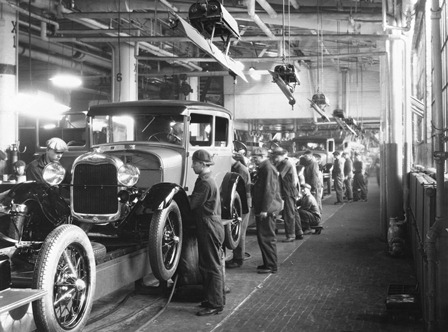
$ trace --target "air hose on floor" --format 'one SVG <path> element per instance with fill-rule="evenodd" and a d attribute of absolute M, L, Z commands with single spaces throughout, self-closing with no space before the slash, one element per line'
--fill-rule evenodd
<path fill-rule="evenodd" d="M 155 316 L 154 316 L 148 321 L 138 329 L 137 328 L 136 332 L 142 332 L 147 331 L 147 327 L 158 317 L 163 313 L 171 301 L 173 294 L 174 294 L 177 283 L 178 277 L 179 276 L 178 273 L 175 277 L 171 292 L 169 297 L 165 305 L 159 310 Z"/>

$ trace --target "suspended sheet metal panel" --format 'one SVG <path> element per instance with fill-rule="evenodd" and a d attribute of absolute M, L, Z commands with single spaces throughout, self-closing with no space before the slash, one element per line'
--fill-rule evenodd
<path fill-rule="evenodd" d="M 214 58 L 218 62 L 225 67 L 232 73 L 233 73 L 247 82 L 247 78 L 245 76 L 243 72 L 235 60 L 230 57 L 222 52 L 219 48 L 214 45 L 211 40 L 205 38 L 194 28 L 186 21 L 177 15 L 177 19 L 178 19 L 186 36 L 197 46 Z"/>

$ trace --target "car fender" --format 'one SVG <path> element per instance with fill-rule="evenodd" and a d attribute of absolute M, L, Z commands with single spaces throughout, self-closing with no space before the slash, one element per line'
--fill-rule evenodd
<path fill-rule="evenodd" d="M 232 209 L 231 205 L 236 192 L 238 192 L 241 199 L 242 205 L 243 215 L 249 212 L 247 199 L 246 188 L 244 181 L 241 176 L 237 173 L 232 172 L 228 172 L 225 176 L 222 182 L 221 189 L 221 213 L 223 219 L 230 219 Z"/>
<path fill-rule="evenodd" d="M 192 215 L 191 210 L 189 203 L 188 197 L 184 189 L 180 186 L 174 183 L 163 182 L 157 184 L 153 186 L 144 194 L 142 198 L 142 205 L 154 211 L 163 209 L 167 208 L 173 199 L 175 200 L 178 205 L 181 212 L 183 223 L 190 222 L 191 216 Z"/>

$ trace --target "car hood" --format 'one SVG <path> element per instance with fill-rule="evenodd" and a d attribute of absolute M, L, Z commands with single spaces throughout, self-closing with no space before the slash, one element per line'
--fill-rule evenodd
<path fill-rule="evenodd" d="M 99 163 L 102 160 L 108 159 L 118 167 L 123 163 L 129 163 L 139 168 L 141 174 L 139 184 L 145 186 L 150 184 L 143 185 L 146 177 L 150 175 L 153 180 L 160 182 L 172 182 L 181 185 L 181 182 L 186 153 L 184 149 L 178 148 L 173 148 L 170 146 L 152 145 L 145 142 L 140 144 L 136 142 L 130 143 L 115 143 L 100 145 L 95 147 L 93 152 L 84 155 L 78 158 L 75 163 L 84 161 L 88 163 L 97 160 Z"/>

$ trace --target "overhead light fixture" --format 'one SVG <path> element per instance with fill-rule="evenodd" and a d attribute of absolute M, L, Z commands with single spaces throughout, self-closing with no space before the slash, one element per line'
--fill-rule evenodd
<path fill-rule="evenodd" d="M 65 88 L 72 89 L 80 87 L 82 85 L 82 81 L 80 77 L 74 75 L 68 74 L 59 74 L 49 79 L 51 80 L 54 85 L 61 88 Z"/>
<path fill-rule="evenodd" d="M 253 80 L 259 81 L 261 78 L 261 74 L 257 71 L 255 67 L 251 66 L 249 69 L 249 74 Z"/>
<path fill-rule="evenodd" d="M 55 101 L 53 96 L 46 94 L 33 94 L 19 93 L 16 97 L 14 101 L 14 106 L 19 114 L 29 116 L 36 118 L 52 119 L 57 118 L 70 109 L 70 107 L 59 103 Z"/>

